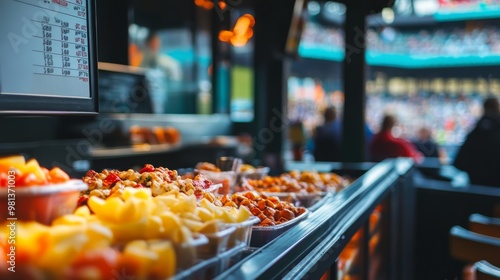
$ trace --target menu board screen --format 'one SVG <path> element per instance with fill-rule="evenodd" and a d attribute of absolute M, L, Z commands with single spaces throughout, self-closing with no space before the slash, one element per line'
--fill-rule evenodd
<path fill-rule="evenodd" d="M 45 100 L 52 98 L 56 100 L 65 99 L 77 99 L 88 100 L 92 106 L 82 106 L 82 102 L 74 100 L 68 103 L 78 105 L 76 109 L 66 106 L 65 110 L 72 111 L 96 111 L 94 106 L 95 82 L 93 78 L 95 65 L 93 26 L 92 0 L 1 0 L 0 5 L 0 99 L 6 96 L 31 97 L 39 97 Z M 39 107 L 40 111 L 53 110 L 59 111 L 57 108 L 51 108 Z M 24 99 L 24 104 L 30 110 L 28 99 Z M 5 110 L 10 109 L 3 106 L 0 101 L 0 109 Z"/>

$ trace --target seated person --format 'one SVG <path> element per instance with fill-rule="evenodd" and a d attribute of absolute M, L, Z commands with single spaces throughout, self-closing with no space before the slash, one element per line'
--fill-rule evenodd
<path fill-rule="evenodd" d="M 417 151 L 413 144 L 402 138 L 397 138 L 392 135 L 392 130 L 396 123 L 396 118 L 391 115 L 385 115 L 382 121 L 381 128 L 380 132 L 375 135 L 372 140 L 370 147 L 371 161 L 381 161 L 388 158 L 405 157 L 412 157 L 415 161 L 420 162 L 422 158 L 421 153 Z"/>
<path fill-rule="evenodd" d="M 468 173 L 471 184 L 494 186 L 500 187 L 500 107 L 498 99 L 494 98 L 487 98 L 483 105 L 483 115 L 478 121 L 474 129 L 468 135 L 464 143 L 460 148 L 454 161 L 455 167 Z"/>
<path fill-rule="evenodd" d="M 421 127 L 418 132 L 418 136 L 413 143 L 416 148 L 424 157 L 439 158 L 440 162 L 443 164 L 447 157 L 445 152 L 433 139 L 431 130 L 425 127 Z"/>

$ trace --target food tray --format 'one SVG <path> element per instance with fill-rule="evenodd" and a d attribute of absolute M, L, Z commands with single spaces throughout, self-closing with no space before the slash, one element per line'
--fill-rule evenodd
<path fill-rule="evenodd" d="M 44 224 L 49 225 L 57 218 L 64 215 L 73 213 L 76 208 L 78 199 L 81 191 L 87 190 L 88 186 L 81 180 L 74 179 L 63 183 L 40 186 L 20 187 L 11 188 L 10 194 L 8 188 L 0 188 L 0 219 L 5 220 L 8 218 L 15 218 L 18 220 L 23 220 L 36 221 Z M 8 206 L 9 198 L 15 202 L 10 212 Z"/>
<path fill-rule="evenodd" d="M 228 242 L 231 235 L 235 232 L 236 228 L 227 224 L 225 224 L 220 231 L 212 234 L 204 234 L 208 240 L 208 243 L 198 247 L 198 257 L 206 259 L 213 257 L 221 253 L 226 251 L 228 247 Z"/>
<path fill-rule="evenodd" d="M 204 235 L 199 234 L 193 239 L 189 242 L 179 243 L 173 243 L 175 252 L 177 257 L 177 268 L 182 270 L 187 269 L 192 266 L 196 264 L 196 260 L 198 259 L 199 255 L 198 253 L 201 247 L 209 243 L 209 239 Z"/>
<path fill-rule="evenodd" d="M 285 192 L 263 192 L 261 193 L 267 196 L 274 196 L 278 197 L 281 201 L 287 201 L 293 204 L 298 207 L 302 207 L 309 208 L 313 206 L 318 202 L 324 198 L 328 193 L 326 192 L 303 193 Z"/>
<path fill-rule="evenodd" d="M 245 246 L 249 246 L 252 233 L 252 226 L 255 224 L 260 222 L 260 218 L 253 216 L 252 215 L 249 219 L 243 222 L 238 223 L 234 223 L 228 224 L 235 227 L 236 229 L 233 234 L 230 235 L 228 242 L 228 248 L 231 249 L 231 248 L 239 246 L 240 244 L 244 244 Z"/>
<path fill-rule="evenodd" d="M 245 180 L 260 180 L 267 176 L 271 168 L 267 167 L 259 167 L 257 168 L 238 173 L 238 181 L 237 179 L 238 184 L 240 184 Z"/>
<path fill-rule="evenodd" d="M 301 215 L 287 222 L 274 226 L 252 226 L 252 233 L 250 245 L 252 247 L 261 247 L 268 243 L 288 230 L 304 219 L 308 216 L 310 211 L 308 209 Z"/>

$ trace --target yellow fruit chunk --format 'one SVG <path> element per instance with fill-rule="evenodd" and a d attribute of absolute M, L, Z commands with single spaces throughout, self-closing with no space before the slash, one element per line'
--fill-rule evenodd
<path fill-rule="evenodd" d="M 146 241 L 142 240 L 133 240 L 135 241 L 128 242 L 124 250 L 126 252 L 127 250 L 134 249 L 146 250 L 148 249 L 148 245 Z"/>
<path fill-rule="evenodd" d="M 180 217 L 187 219 L 188 219 L 201 222 L 202 221 L 200 217 L 194 213 L 188 212 L 182 212 L 184 213 L 180 213 Z M 196 208 L 195 211 L 197 210 Z"/>
<path fill-rule="evenodd" d="M 213 234 L 218 232 L 219 230 L 219 225 L 221 221 L 219 220 L 210 220 L 212 221 L 205 222 L 199 232 L 205 234 Z"/>
<path fill-rule="evenodd" d="M 188 219 L 184 218 L 180 219 L 182 220 L 183 225 L 190 229 L 193 232 L 198 232 L 202 227 L 203 229 L 204 224 L 202 222 Z"/>
<path fill-rule="evenodd" d="M 172 238 L 173 242 L 179 243 L 183 243 L 191 241 L 193 237 L 191 231 L 185 226 L 181 226 L 179 229 L 175 230 Z"/>
<path fill-rule="evenodd" d="M 142 240 L 136 240 L 128 243 L 125 248 L 123 253 L 121 263 L 127 268 L 132 268 L 132 271 L 127 271 L 127 274 L 133 275 L 138 279 L 148 279 L 149 272 L 154 262 L 159 261 L 159 256 L 154 252 L 148 249 L 148 246 L 146 242 Z"/>
<path fill-rule="evenodd" d="M 28 262 L 34 262 L 38 260 L 45 253 L 49 250 L 52 245 L 52 243 L 49 232 L 49 227 L 40 224 L 35 222 L 18 222 L 17 224 L 16 245 L 16 255 L 22 255 L 26 258 L 25 261 Z M 2 233 L 5 237 L 9 236 L 9 227 L 4 224 L 1 228 Z M 9 248 L 11 246 L 7 244 L 7 239 L 5 239 L 5 248 Z"/>
<path fill-rule="evenodd" d="M 248 220 L 252 215 L 250 211 L 247 207 L 243 206 L 238 209 L 237 222 L 242 222 Z"/>
<path fill-rule="evenodd" d="M 165 212 L 160 215 L 159 216 L 162 221 L 163 227 L 163 236 L 167 238 L 172 239 L 174 235 L 175 232 L 181 228 L 182 224 L 180 219 L 178 216 L 171 212 Z"/>
<path fill-rule="evenodd" d="M 105 211 L 105 207 L 106 201 L 102 199 L 95 196 L 90 196 L 87 203 L 88 207 L 95 213 L 101 213 Z"/>
<path fill-rule="evenodd" d="M 63 244 L 72 240 L 74 236 L 76 236 L 85 232 L 86 232 L 87 227 L 84 225 L 55 225 L 50 228 L 49 233 L 51 234 L 51 238 L 58 243 Z M 78 245 L 74 244 L 74 246 L 81 246 L 81 244 Z"/>
<path fill-rule="evenodd" d="M 118 212 L 118 223 L 126 223 L 133 222 L 143 219 L 141 218 L 146 218 L 149 213 L 146 211 L 148 208 L 147 201 L 133 197 L 129 199 L 121 206 L 116 206 L 120 208 L 114 210 Z"/>
<path fill-rule="evenodd" d="M 87 249 L 91 249 L 104 248 L 109 247 L 113 239 L 113 234 L 111 230 L 103 225 L 99 224 L 88 224 L 86 231 L 86 233 L 89 239 L 85 247 Z"/>
<path fill-rule="evenodd" d="M 105 206 L 105 210 L 111 212 L 119 212 L 124 205 L 124 203 L 122 199 L 117 197 L 111 197 L 106 200 Z"/>
<path fill-rule="evenodd" d="M 87 220 L 83 217 L 75 215 L 65 215 L 63 216 L 62 216 L 53 221 L 52 225 L 83 225 L 87 224 Z"/>
<path fill-rule="evenodd" d="M 195 212 L 197 216 L 201 219 L 201 221 L 205 222 L 213 220 L 214 218 L 213 214 L 207 209 L 202 207 L 197 207 Z"/>
<path fill-rule="evenodd" d="M 120 198 L 116 197 L 112 197 L 105 200 L 98 198 L 94 196 L 91 196 L 88 201 L 88 204 L 90 208 L 96 215 L 99 219 L 104 221 L 111 222 L 115 223 L 119 221 L 119 214 L 124 203 Z"/>
<path fill-rule="evenodd" d="M 111 230 L 113 234 L 113 238 L 115 242 L 125 242 L 140 239 L 144 239 L 146 234 L 145 229 L 147 225 L 147 220 L 131 223 L 122 224 L 110 223 L 105 223 L 103 224 Z"/>
<path fill-rule="evenodd" d="M 148 239 L 156 239 L 161 237 L 164 231 L 163 223 L 162 219 L 158 216 L 149 216 L 147 220 L 147 224 L 145 230 L 144 228 L 145 233 L 145 237 Z"/>
<path fill-rule="evenodd" d="M 39 179 L 45 181 L 47 180 L 46 176 L 36 159 L 30 159 L 26 164 L 25 166 L 19 169 L 23 175 L 24 174 L 32 173 Z"/>
<path fill-rule="evenodd" d="M 174 249 L 171 243 L 167 241 L 161 241 L 159 242 L 150 243 L 150 250 L 156 253 L 158 257 L 158 260 L 154 261 L 150 271 L 150 277 L 158 278 L 161 279 L 165 279 L 175 275 L 176 271 L 176 265 L 177 261 Z"/>
<path fill-rule="evenodd" d="M 205 198 L 203 198 L 200 202 L 200 206 L 210 211 L 215 218 L 217 218 L 223 215 L 221 212 L 222 212 L 221 208 L 215 205 L 209 201 Z"/>
<path fill-rule="evenodd" d="M 76 226 L 58 225 L 51 228 L 49 232 L 52 246 L 50 248 L 38 261 L 40 268 L 55 272 L 59 272 L 61 267 L 66 267 L 70 264 L 74 257 L 83 247 L 88 241 L 88 237 L 85 233 L 85 226 Z"/>
<path fill-rule="evenodd" d="M 170 212 L 170 208 L 166 206 L 166 205 L 162 203 L 158 203 L 158 201 L 154 201 L 156 202 L 152 204 L 149 204 L 153 206 L 152 209 L 151 214 L 154 215 L 160 215 L 165 212 Z"/>
<path fill-rule="evenodd" d="M 178 199 L 174 196 L 170 195 L 166 196 L 167 195 L 162 195 L 154 198 L 154 200 L 157 205 L 161 205 L 166 207 L 170 209 L 176 204 L 178 203 Z"/>
<path fill-rule="evenodd" d="M 87 218 L 91 216 L 90 209 L 86 206 L 80 206 L 75 210 L 74 215 Z"/>
<path fill-rule="evenodd" d="M 19 170 L 25 166 L 25 160 L 24 156 L 20 155 L 13 155 L 15 156 L 11 156 L 0 158 L 0 165 L 3 166 L 10 168 L 14 168 L 19 169 Z"/>
<path fill-rule="evenodd" d="M 221 208 L 220 216 L 215 216 L 218 218 L 223 220 L 224 222 L 229 223 L 235 223 L 236 221 L 236 216 L 233 216 L 231 213 L 231 209 L 233 209 L 234 208 L 222 207 Z"/>
<path fill-rule="evenodd" d="M 128 187 L 124 189 L 124 193 L 122 195 L 123 198 L 126 202 L 129 198 L 133 197 L 140 198 L 140 199 L 149 200 L 151 197 L 152 199 L 152 193 L 150 188 L 136 188 Z"/>
<path fill-rule="evenodd" d="M 175 204 L 170 206 L 171 211 L 177 213 L 189 212 L 193 212 L 196 208 L 196 199 L 194 196 L 186 197 L 180 196 L 178 202 Z"/>

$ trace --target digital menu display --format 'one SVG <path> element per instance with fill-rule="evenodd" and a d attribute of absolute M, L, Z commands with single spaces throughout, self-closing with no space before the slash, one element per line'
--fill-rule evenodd
<path fill-rule="evenodd" d="M 93 78 L 95 59 L 92 32 L 91 0 L 1 0 L 0 6 L 0 109 L 9 110 L 1 102 L 6 96 L 31 97 L 38 97 L 45 101 L 51 98 L 55 100 L 68 99 L 77 99 L 88 100 L 93 106 L 95 82 Z M 85 102 L 73 101 L 67 104 L 73 104 L 80 108 L 74 110 L 66 105 L 65 111 L 96 111 L 88 106 L 82 106 Z M 30 110 L 30 99 L 21 98 L 22 103 Z M 59 110 L 50 107 L 46 110 Z M 38 109 L 44 111 L 44 106 Z"/>

